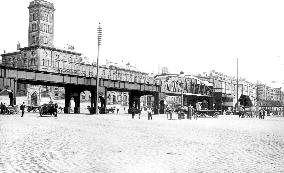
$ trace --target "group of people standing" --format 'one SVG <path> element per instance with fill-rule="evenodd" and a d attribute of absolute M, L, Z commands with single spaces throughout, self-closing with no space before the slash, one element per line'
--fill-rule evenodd
<path fill-rule="evenodd" d="M 3 103 L 1 102 L 0 106 L 1 114 L 7 114 L 8 113 L 9 115 L 9 111 L 8 108 L 5 103 Z M 22 118 L 24 115 L 25 106 L 25 102 L 23 102 L 20 106 L 20 110 L 22 114 L 21 115 Z"/>
<path fill-rule="evenodd" d="M 186 115 L 186 118 L 191 120 L 193 117 L 193 119 L 197 119 L 197 113 L 196 115 L 195 110 L 193 106 L 189 105 L 188 107 L 183 107 L 179 108 L 178 112 L 177 110 L 178 117 L 182 117 Z M 173 119 L 172 114 L 173 116 L 173 112 L 175 112 L 173 108 L 168 107 L 166 110 L 167 118 L 167 119 L 171 120 Z"/>
<path fill-rule="evenodd" d="M 240 107 L 239 111 L 237 113 L 239 116 L 239 118 L 253 118 L 255 117 L 260 119 L 264 119 L 266 115 L 267 117 L 269 114 L 269 112 L 263 108 L 258 109 L 254 110 L 256 109 L 252 110 L 254 109 L 247 110 L 243 107 Z"/>
<path fill-rule="evenodd" d="M 138 109 L 133 107 L 133 108 L 130 109 L 131 115 L 132 115 L 132 119 L 134 119 L 136 113 L 137 115 L 138 113 L 139 118 L 139 120 L 141 115 L 142 109 Z M 148 120 L 152 120 L 153 110 L 153 108 L 145 108 L 145 111 L 147 111 L 148 119 Z"/>
<path fill-rule="evenodd" d="M 267 113 L 264 109 L 260 109 L 259 112 L 259 119 L 264 119 L 264 118 Z"/>

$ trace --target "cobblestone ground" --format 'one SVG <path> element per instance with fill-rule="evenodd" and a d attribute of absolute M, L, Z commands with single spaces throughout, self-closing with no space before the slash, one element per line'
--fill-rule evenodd
<path fill-rule="evenodd" d="M 18 115 L 0 115 L 0 172 L 42 172 L 46 173 L 61 172 L 123 172 L 159 172 L 163 173 L 172 172 L 284 172 L 284 118 L 269 117 L 263 120 L 257 119 L 240 119 L 235 116 L 221 116 L 217 118 L 201 118 L 197 120 L 167 120 L 166 115 L 153 116 L 153 120 L 149 122 L 144 114 L 139 120 L 136 116 L 134 120 L 128 115 L 60 115 L 56 117 L 40 117 L 36 114 L 28 114 L 22 118 Z"/>

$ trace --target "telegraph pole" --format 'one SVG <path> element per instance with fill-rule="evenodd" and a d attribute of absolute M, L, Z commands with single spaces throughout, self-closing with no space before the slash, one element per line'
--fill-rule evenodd
<path fill-rule="evenodd" d="M 99 52 L 101 43 L 102 33 L 102 29 L 100 25 L 100 22 L 99 25 L 97 29 L 98 45 L 97 63 L 96 66 L 97 64 L 97 69 L 96 84 L 96 101 L 95 108 L 95 112 L 98 116 L 99 112 L 98 109 L 99 93 Z"/>
<path fill-rule="evenodd" d="M 236 102 L 237 106 L 237 109 L 239 109 L 239 104 L 238 101 L 239 103 L 238 97 L 239 99 L 238 93 L 238 89 L 239 83 L 238 78 L 239 80 L 238 73 L 238 57 L 237 59 L 237 104 Z"/>

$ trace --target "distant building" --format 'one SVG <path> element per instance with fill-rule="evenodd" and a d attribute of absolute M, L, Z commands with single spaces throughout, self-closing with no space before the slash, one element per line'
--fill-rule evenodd
<path fill-rule="evenodd" d="M 198 77 L 204 80 L 206 79 L 210 81 L 214 84 L 214 97 L 216 104 L 216 106 L 220 108 L 227 109 L 230 107 L 234 107 L 238 99 L 242 96 L 248 96 L 253 106 L 277 106 L 284 105 L 284 94 L 281 88 L 273 88 L 264 84 L 259 83 L 255 84 L 250 82 L 243 78 L 239 78 L 238 83 L 238 94 L 237 91 L 237 79 L 234 77 L 226 75 L 222 73 L 212 70 L 208 73 L 204 72 L 203 74 L 199 74 Z M 238 95 L 239 98 L 237 98 L 237 93 Z"/>
<path fill-rule="evenodd" d="M 239 79 L 238 86 L 238 87 L 237 86 L 237 79 L 234 77 L 218 72 L 214 70 L 209 71 L 211 72 L 205 72 L 202 74 L 198 74 L 200 75 L 196 76 L 202 79 L 208 78 L 206 79 L 213 83 L 214 87 L 214 96 L 216 108 L 219 109 L 225 110 L 234 108 L 237 101 L 242 95 L 247 96 L 249 97 L 253 105 L 256 105 L 256 85 L 247 81 L 244 79 Z M 238 93 L 237 92 L 237 88 L 238 88 Z M 237 93 L 238 95 L 238 99 L 237 97 Z"/>
<path fill-rule="evenodd" d="M 162 67 L 162 74 L 169 74 L 169 72 L 168 67 Z"/>
<path fill-rule="evenodd" d="M 257 96 L 258 104 L 261 106 L 277 106 L 284 105 L 284 97 L 283 99 L 284 92 L 280 90 L 282 89 L 280 88 L 273 88 L 264 84 L 258 83 L 257 86 Z"/>

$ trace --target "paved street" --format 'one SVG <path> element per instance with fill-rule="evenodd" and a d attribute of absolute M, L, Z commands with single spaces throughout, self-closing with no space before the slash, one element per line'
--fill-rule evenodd
<path fill-rule="evenodd" d="M 240 119 L 235 116 L 221 116 L 217 118 L 201 118 L 197 120 L 167 120 L 165 115 L 153 116 L 153 121 L 148 121 L 146 115 L 142 115 L 141 119 L 131 119 L 131 115 L 68 115 L 60 114 L 57 118 L 51 117 L 40 117 L 36 114 L 31 113 L 22 118 L 18 115 L 0 115 L 0 172 L 46 172 L 124 172 L 160 172 L 164 173 L 171 172 L 284 172 L 284 117 L 268 117 L 264 120 L 254 119 Z"/>

